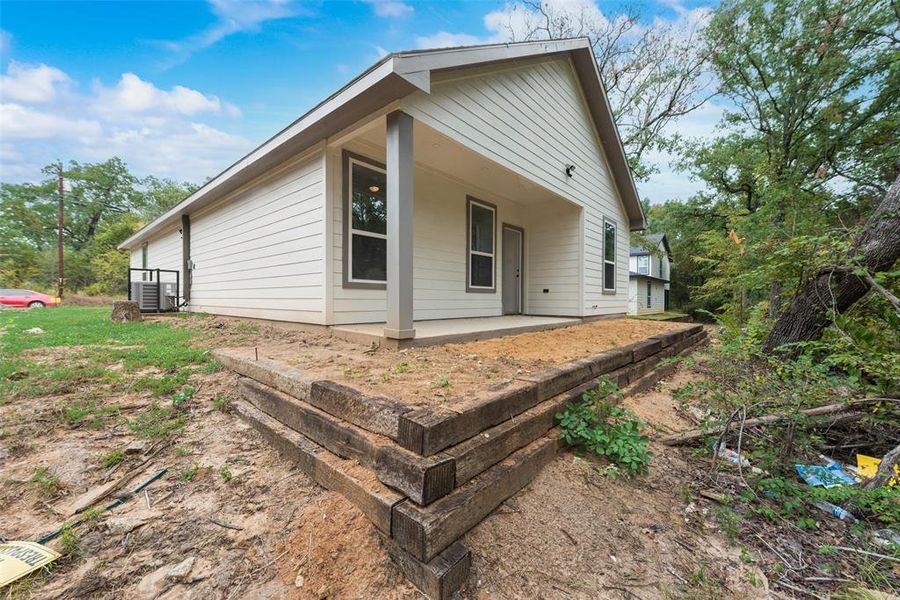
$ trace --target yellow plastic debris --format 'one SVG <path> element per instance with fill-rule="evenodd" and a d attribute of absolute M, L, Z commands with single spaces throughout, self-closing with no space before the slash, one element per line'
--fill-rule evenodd
<path fill-rule="evenodd" d="M 0 588 L 5 586 L 59 558 L 60 554 L 53 550 L 36 542 L 22 541 L 11 541 L 0 544 Z"/>
<path fill-rule="evenodd" d="M 877 473 L 878 467 L 881 463 L 881 459 L 864 455 L 857 454 L 856 456 L 859 475 L 866 478 L 873 478 Z M 888 485 L 893 486 L 900 482 L 900 467 L 894 464 L 894 471 L 895 475 L 889 480 Z"/>

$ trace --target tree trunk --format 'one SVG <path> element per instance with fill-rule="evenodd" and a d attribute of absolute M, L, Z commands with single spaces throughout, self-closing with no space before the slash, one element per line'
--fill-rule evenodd
<path fill-rule="evenodd" d="M 894 465 L 900 463 L 900 445 L 898 445 L 886 454 L 885 454 L 880 463 L 875 476 L 873 479 L 865 483 L 864 487 L 871 489 L 885 485 L 894 477 Z"/>
<path fill-rule="evenodd" d="M 849 269 L 824 269 L 802 287 L 771 330 L 764 347 L 770 353 L 783 344 L 819 339 L 824 329 L 831 324 L 830 312 L 843 313 L 866 294 L 872 288 L 866 278 L 855 275 Z M 858 266 L 873 274 L 889 270 L 900 257 L 900 181 L 898 177 L 853 244 L 851 255 L 859 257 Z"/>

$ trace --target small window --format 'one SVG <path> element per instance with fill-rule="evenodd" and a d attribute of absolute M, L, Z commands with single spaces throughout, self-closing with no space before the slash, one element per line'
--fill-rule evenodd
<path fill-rule="evenodd" d="M 603 254 L 603 290 L 607 292 L 614 292 L 616 289 L 616 224 L 608 220 L 604 219 Z"/>
<path fill-rule="evenodd" d="M 141 264 L 143 269 L 148 268 L 148 252 L 149 248 L 147 243 L 143 243 L 141 250 Z"/>
<path fill-rule="evenodd" d="M 468 218 L 468 240 L 467 244 L 468 254 L 468 269 L 467 291 L 482 291 L 491 292 L 495 291 L 495 240 L 496 208 L 492 205 L 469 198 L 467 202 Z"/>
<path fill-rule="evenodd" d="M 646 289 L 647 291 L 646 296 L 647 304 L 647 308 L 651 308 L 652 306 L 652 288 L 650 280 L 649 282 L 648 280 Z"/>
<path fill-rule="evenodd" d="M 637 269 L 638 273 L 643 274 L 649 274 L 649 256 L 637 256 Z"/>
<path fill-rule="evenodd" d="M 365 163 L 355 158 L 349 158 L 349 193 L 347 197 L 349 221 L 349 248 L 348 259 L 349 281 L 353 282 L 382 284 L 386 282 L 386 244 L 387 240 L 386 205 L 386 174 L 384 169 L 374 165 Z"/>

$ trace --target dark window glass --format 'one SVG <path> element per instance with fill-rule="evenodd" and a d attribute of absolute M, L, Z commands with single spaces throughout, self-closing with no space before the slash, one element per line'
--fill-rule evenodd
<path fill-rule="evenodd" d="M 652 296 L 651 289 L 651 282 L 647 281 L 647 308 L 651 308 L 651 300 Z"/>
<path fill-rule="evenodd" d="M 386 178 L 385 174 L 352 162 L 352 190 L 351 194 L 352 224 L 353 229 L 375 233 L 386 234 Z"/>
<path fill-rule="evenodd" d="M 494 248 L 494 212 L 491 210 L 473 203 L 471 206 L 471 250 L 493 254 Z"/>
<path fill-rule="evenodd" d="M 615 264 L 611 263 L 604 263 L 604 288 L 610 290 L 615 289 Z"/>
<path fill-rule="evenodd" d="M 352 278 L 356 280 L 386 281 L 386 240 L 363 235 L 352 234 Z"/>
<path fill-rule="evenodd" d="M 475 286 L 488 288 L 493 287 L 493 257 L 473 254 L 470 257 L 470 285 Z"/>
<path fill-rule="evenodd" d="M 615 261 L 616 255 L 615 251 L 616 247 L 615 235 L 616 233 L 614 224 L 607 222 L 605 224 L 604 247 L 604 259 L 610 261 Z"/>

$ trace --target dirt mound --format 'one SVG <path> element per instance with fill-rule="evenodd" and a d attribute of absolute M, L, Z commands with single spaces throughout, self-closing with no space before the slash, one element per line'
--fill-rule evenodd
<path fill-rule="evenodd" d="M 298 527 L 278 550 L 285 554 L 278 566 L 280 579 L 290 590 L 286 598 L 293 600 L 303 600 L 327 598 L 376 598 L 389 600 L 421 597 L 392 564 L 372 525 L 361 512 L 342 496 L 334 493 L 326 493 L 296 516 Z"/>

